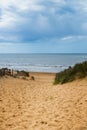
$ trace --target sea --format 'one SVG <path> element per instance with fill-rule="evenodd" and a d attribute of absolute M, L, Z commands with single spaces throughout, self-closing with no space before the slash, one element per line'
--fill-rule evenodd
<path fill-rule="evenodd" d="M 55 73 L 62 71 L 70 66 L 74 66 L 76 63 L 80 63 L 84 61 L 87 61 L 87 54 L 0 54 L 0 68 L 7 68 L 17 70 L 23 70 L 31 72 L 49 72 L 53 73 L 57 72 Z"/>

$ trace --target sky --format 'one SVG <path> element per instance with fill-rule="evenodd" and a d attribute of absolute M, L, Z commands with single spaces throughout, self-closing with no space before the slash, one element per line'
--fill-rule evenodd
<path fill-rule="evenodd" d="M 0 53 L 87 53 L 87 0 L 0 0 Z"/>

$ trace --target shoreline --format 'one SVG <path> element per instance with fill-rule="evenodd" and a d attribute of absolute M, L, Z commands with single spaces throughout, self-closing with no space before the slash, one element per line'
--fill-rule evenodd
<path fill-rule="evenodd" d="M 9 75 L 7 76 L 12 76 L 16 75 L 21 74 L 21 76 L 26 73 L 26 74 L 30 73 L 29 74 L 37 74 L 42 75 L 40 74 L 49 75 L 51 74 L 52 75 L 56 75 L 58 73 L 52 72 L 38 72 L 32 71 L 28 72 L 30 71 L 20 70 L 22 71 L 13 69 L 5 68 L 1 68 L 0 71 L 0 76 Z M 28 75 L 28 76 L 29 76 L 30 75 Z"/>
<path fill-rule="evenodd" d="M 38 55 L 29 54 L 23 55 L 25 54 L 18 54 L 20 55 L 16 54 L 2 54 L 4 55 L 0 55 L 1 62 L 0 63 L 0 68 L 4 67 L 5 68 L 7 67 L 8 69 L 12 69 L 21 71 L 22 70 L 30 72 L 38 72 L 51 73 L 55 73 L 65 70 L 63 69 L 67 69 L 70 65 L 71 67 L 76 64 L 87 60 L 87 55 L 85 54 L 54 54 L 56 55 L 52 54 L 42 54 L 44 55 L 36 54 Z"/>

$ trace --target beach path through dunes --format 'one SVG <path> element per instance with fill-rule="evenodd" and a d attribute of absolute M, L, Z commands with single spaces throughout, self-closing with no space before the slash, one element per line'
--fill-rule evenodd
<path fill-rule="evenodd" d="M 53 85 L 54 77 L 55 79 L 55 74 L 43 73 L 30 73 L 30 76 L 34 76 L 35 80 L 27 79 L 21 79 L 9 77 L 7 78 L 0 78 L 0 130 L 87 130 L 87 78 L 62 85 Z"/>

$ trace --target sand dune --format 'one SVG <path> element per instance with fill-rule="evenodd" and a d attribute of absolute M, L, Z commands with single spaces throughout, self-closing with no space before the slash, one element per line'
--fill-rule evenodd
<path fill-rule="evenodd" d="M 62 85 L 53 85 L 55 74 L 37 73 L 30 73 L 30 76 L 34 76 L 35 77 L 35 81 L 28 79 L 27 80 L 14 78 L 9 77 L 7 78 L 1 78 L 0 81 L 0 130 L 87 130 L 87 78 Z"/>

